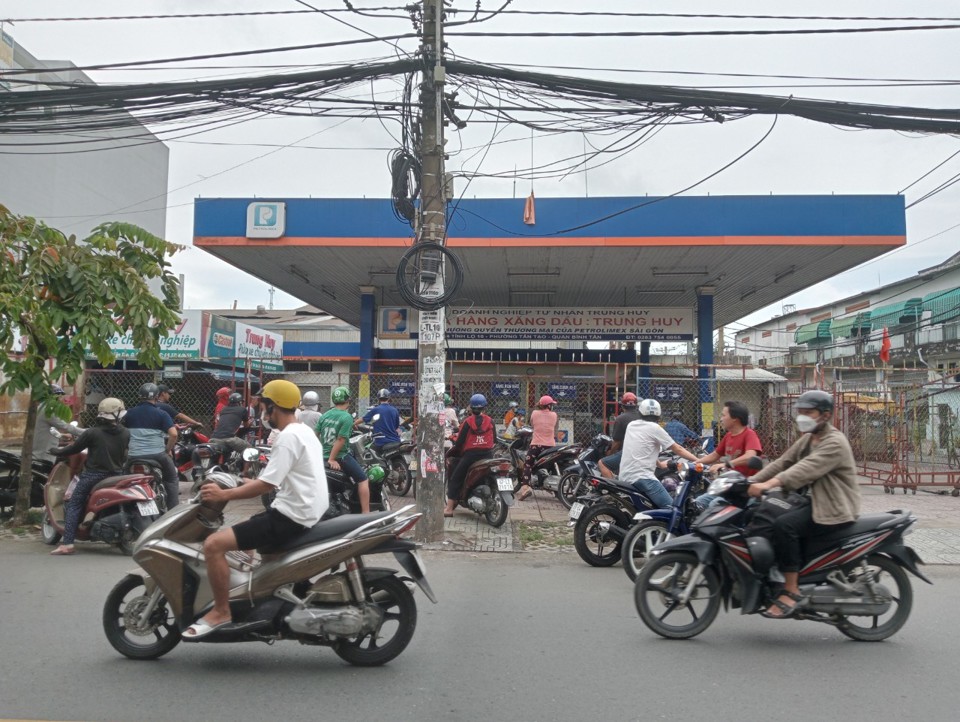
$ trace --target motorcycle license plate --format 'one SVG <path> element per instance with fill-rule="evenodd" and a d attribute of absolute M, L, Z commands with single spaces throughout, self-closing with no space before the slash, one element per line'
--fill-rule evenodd
<path fill-rule="evenodd" d="M 150 499 L 149 501 L 137 502 L 138 509 L 141 516 L 153 516 L 159 514 L 159 510 L 155 501 Z"/>
<path fill-rule="evenodd" d="M 497 477 L 498 491 L 513 491 L 513 479 L 509 477 Z"/>
<path fill-rule="evenodd" d="M 585 507 L 583 503 L 579 502 L 574 502 L 571 507 L 569 513 L 569 518 L 574 520 L 578 519 L 582 512 Z"/>

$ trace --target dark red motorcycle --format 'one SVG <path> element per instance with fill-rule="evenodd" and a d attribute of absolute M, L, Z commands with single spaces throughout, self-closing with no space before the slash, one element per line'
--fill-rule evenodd
<path fill-rule="evenodd" d="M 567 484 L 560 484 L 567 474 L 579 471 L 578 457 L 583 448 L 578 444 L 562 444 L 545 449 L 538 455 L 533 464 L 530 481 L 531 489 L 543 489 L 552 492 L 568 508 L 575 498 L 567 487 L 571 486 L 569 479 Z M 533 434 L 533 430 L 527 426 L 518 430 L 514 439 L 509 446 L 510 459 L 513 465 L 517 480 L 515 491 L 519 489 L 523 468 Z"/>
<path fill-rule="evenodd" d="M 96 484 L 89 495 L 76 535 L 77 541 L 101 541 L 118 546 L 125 554 L 130 555 L 137 539 L 144 530 L 160 517 L 161 511 L 157 505 L 152 487 L 152 476 L 145 474 L 131 474 L 107 477 Z M 59 543 L 64 531 L 64 519 L 66 495 L 75 471 L 82 467 L 82 453 L 55 464 L 44 487 L 45 506 L 41 532 L 43 540 L 48 546 Z"/>
<path fill-rule="evenodd" d="M 509 507 L 515 505 L 513 467 L 509 459 L 497 458 L 476 460 L 469 468 L 464 482 L 461 488 L 458 504 L 484 517 L 489 525 L 495 528 L 502 526 L 507 520 Z M 446 474 L 450 476 L 459 457 L 454 456 L 446 456 Z"/>

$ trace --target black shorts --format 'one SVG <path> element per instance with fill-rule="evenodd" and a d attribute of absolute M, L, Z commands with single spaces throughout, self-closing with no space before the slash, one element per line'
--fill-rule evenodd
<path fill-rule="evenodd" d="M 272 508 L 232 527 L 239 549 L 245 550 L 276 546 L 286 542 L 305 532 L 308 528 L 290 519 L 277 510 Z"/>

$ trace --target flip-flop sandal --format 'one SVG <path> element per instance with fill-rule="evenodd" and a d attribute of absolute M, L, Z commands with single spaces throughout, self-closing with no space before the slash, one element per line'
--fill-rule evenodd
<path fill-rule="evenodd" d="M 203 639 L 222 628 L 232 624 L 232 620 L 219 623 L 220 624 L 212 625 L 200 620 L 193 624 L 184 631 L 181 636 L 184 641 L 195 641 Z"/>
<path fill-rule="evenodd" d="M 779 614 L 771 614 L 768 610 L 761 612 L 761 616 L 772 619 L 784 619 L 789 618 L 802 608 L 802 603 L 805 598 L 801 595 L 792 592 L 782 591 L 778 596 L 786 596 L 795 602 L 790 607 L 778 598 L 773 600 L 772 605 L 781 611 Z"/>
<path fill-rule="evenodd" d="M 59 547 L 51 551 L 49 555 L 59 556 L 72 555 L 76 553 L 76 549 L 64 549 Z"/>
<path fill-rule="evenodd" d="M 452 517 L 454 516 L 454 512 L 450 512 L 444 511 L 443 514 L 443 516 L 447 518 Z"/>

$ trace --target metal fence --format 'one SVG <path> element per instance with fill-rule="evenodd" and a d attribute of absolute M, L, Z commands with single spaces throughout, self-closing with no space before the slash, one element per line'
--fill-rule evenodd
<path fill-rule="evenodd" d="M 801 392 L 818 387 L 834 394 L 836 425 L 848 436 L 861 472 L 874 484 L 914 490 L 919 486 L 946 486 L 960 491 L 960 377 L 936 377 L 924 370 L 835 369 L 809 366 L 781 369 L 776 373 L 748 366 L 713 366 L 700 379 L 698 366 L 670 366 L 591 364 L 560 366 L 553 364 L 527 364 L 515 366 L 481 362 L 448 366 L 447 387 L 458 408 L 465 408 L 474 392 L 488 397 L 488 412 L 499 425 L 512 400 L 529 413 L 543 394 L 556 398 L 562 437 L 583 444 L 599 431 L 607 431 L 619 411 L 618 400 L 624 391 L 633 391 L 642 398 L 656 398 L 661 404 L 665 421 L 675 416 L 695 432 L 713 433 L 718 441 L 723 435 L 720 417 L 724 401 L 735 400 L 746 403 L 767 457 L 776 458 L 797 439 L 794 402 Z M 329 408 L 331 391 L 338 386 L 348 386 L 354 400 L 351 409 L 362 413 L 377 402 L 378 389 L 389 389 L 392 401 L 404 416 L 416 417 L 416 374 L 414 364 L 379 364 L 367 375 L 351 372 L 284 372 L 185 370 L 180 378 L 168 381 L 175 389 L 173 404 L 181 411 L 207 424 L 212 421 L 216 389 L 226 386 L 245 393 L 275 378 L 288 378 L 305 391 L 318 391 L 323 409 Z M 129 406 L 135 405 L 141 383 L 162 380 L 158 371 L 89 370 L 76 390 L 80 423 L 90 423 L 103 396 L 118 396 Z"/>

